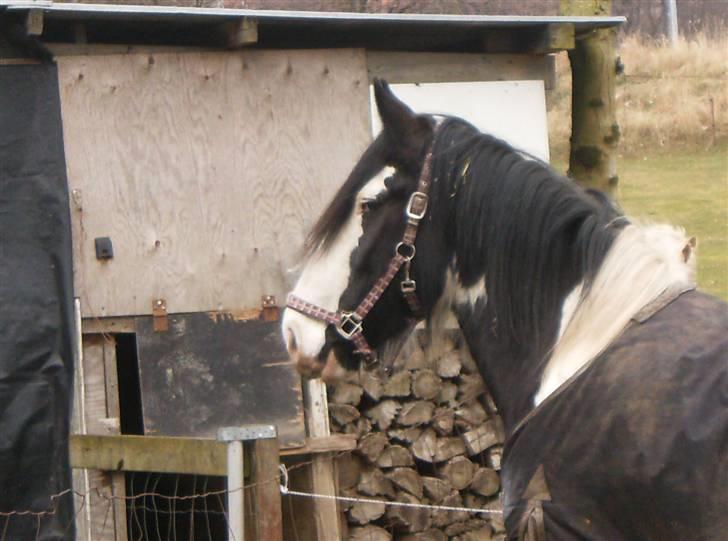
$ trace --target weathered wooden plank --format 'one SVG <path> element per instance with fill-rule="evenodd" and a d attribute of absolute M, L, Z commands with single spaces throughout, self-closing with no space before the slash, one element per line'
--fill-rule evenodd
<path fill-rule="evenodd" d="M 262 294 L 273 294 L 280 300 L 291 287 L 298 254 L 290 247 L 302 245 L 307 230 L 326 202 L 321 193 L 334 193 L 370 140 L 369 99 L 364 51 L 339 49 L 310 51 L 246 50 L 227 52 L 155 53 L 57 57 L 69 182 L 74 194 L 71 208 L 74 225 L 75 290 L 84 301 L 84 316 L 120 316 L 150 314 L 153 299 L 165 299 L 168 313 L 245 309 L 259 306 Z M 94 238 L 111 237 L 115 258 L 101 261 L 95 258 Z"/>
<path fill-rule="evenodd" d="M 225 444 L 211 439 L 121 435 L 112 436 L 90 435 L 70 435 L 70 462 L 72 468 L 86 468 L 110 471 L 129 471 L 211 475 L 226 476 L 226 459 L 227 453 Z"/>
<path fill-rule="evenodd" d="M 87 434 L 98 434 L 103 435 L 112 433 L 109 429 L 109 425 L 105 421 L 108 417 L 106 399 L 104 353 L 104 338 L 100 335 L 84 336 L 83 347 L 83 363 L 84 379 L 86 430 Z"/>
<path fill-rule="evenodd" d="M 280 456 L 295 456 L 311 454 L 328 453 L 350 451 L 356 449 L 357 441 L 356 434 L 333 434 L 329 436 L 322 436 L 314 438 L 306 438 L 306 442 L 304 446 L 296 448 L 280 449 Z"/>
<path fill-rule="evenodd" d="M 124 435 L 115 440 L 116 436 L 102 436 L 73 434 L 71 438 L 72 456 L 71 463 L 73 468 L 91 468 L 108 469 L 114 471 L 149 471 L 162 472 L 167 470 L 143 469 L 137 469 L 134 465 L 137 461 L 127 462 L 122 454 L 134 453 L 137 449 L 146 449 L 149 444 L 149 452 L 162 448 L 167 449 L 173 449 L 176 442 L 181 441 L 192 441 L 191 446 L 195 449 L 199 446 L 206 449 L 206 444 L 197 442 L 217 441 L 204 438 L 186 438 Z M 308 438 L 305 446 L 299 448 L 279 450 L 279 455 L 289 457 L 336 452 L 353 451 L 356 447 L 356 436 L 347 434 L 337 434 L 326 437 Z M 112 449 L 116 445 L 115 441 L 121 446 L 118 451 L 119 455 L 118 459 L 106 458 L 108 449 Z M 213 471 L 222 471 L 217 463 L 218 458 L 217 453 L 222 452 L 213 445 Z M 201 475 L 206 472 L 182 471 L 175 471 L 178 465 L 172 463 L 169 467 L 174 469 L 169 473 L 197 473 Z M 187 469 L 192 469 L 196 467 L 194 461 Z M 181 453 L 185 451 L 186 447 L 182 447 L 177 452 Z M 210 473 L 209 475 L 223 475 Z M 119 460 L 123 461 L 120 467 Z"/>
<path fill-rule="evenodd" d="M 306 438 L 306 442 L 304 446 L 296 448 L 280 449 L 280 456 L 295 456 L 313 454 L 339 452 L 350 451 L 356 449 L 357 440 L 355 434 L 333 434 L 329 436 L 322 436 L 314 438 Z"/>
<path fill-rule="evenodd" d="M 383 78 L 392 83 L 464 82 L 487 81 L 549 80 L 551 64 L 545 56 L 524 54 L 497 54 L 390 52 L 367 51 L 367 64 L 370 80 L 376 77 Z"/>
<path fill-rule="evenodd" d="M 118 432 L 118 424 L 109 421 L 107 405 L 106 372 L 106 361 L 105 357 L 106 339 L 100 335 L 87 335 L 83 341 L 83 360 L 85 417 L 87 433 L 105 435 Z M 89 492 L 86 496 L 86 505 L 90 507 L 88 513 L 90 537 L 93 541 L 116 541 L 112 480 L 110 472 L 94 469 L 87 472 Z"/>
<path fill-rule="evenodd" d="M 29 58 L 0 58 L 0 66 L 7 65 L 22 65 L 39 64 L 43 64 L 40 60 Z"/>
<path fill-rule="evenodd" d="M 330 436 L 330 432 L 327 402 L 326 387 L 320 379 L 307 381 L 304 396 L 306 411 L 306 421 L 309 437 L 313 438 Z M 314 501 L 314 521 L 316 525 L 319 541 L 338 541 L 343 538 L 336 500 L 318 499 Z M 313 492 L 320 494 L 337 495 L 336 478 L 332 456 L 328 454 L 313 456 L 311 469 Z"/>
<path fill-rule="evenodd" d="M 124 333 L 131 333 L 135 332 L 135 321 L 133 317 L 113 317 L 97 318 L 84 318 L 82 321 L 83 334 L 101 334 Z"/>
<path fill-rule="evenodd" d="M 25 25 L 28 35 L 39 36 L 43 33 L 44 21 L 44 12 L 40 9 L 29 9 Z"/>
<path fill-rule="evenodd" d="M 104 344 L 104 364 L 106 399 L 106 411 L 108 419 L 114 419 L 115 434 L 120 434 L 120 404 L 116 349 L 116 340 L 114 335 L 103 334 Z M 126 490 L 124 472 L 111 472 L 111 488 L 113 500 L 113 518 L 115 541 L 128 541 L 126 513 Z"/>
<path fill-rule="evenodd" d="M 133 55 L 138 54 L 182 53 L 201 52 L 219 52 L 219 48 L 207 47 L 186 47 L 188 46 L 129 44 L 105 44 L 76 42 L 78 43 L 45 43 L 46 46 L 56 58 L 63 56 Z"/>

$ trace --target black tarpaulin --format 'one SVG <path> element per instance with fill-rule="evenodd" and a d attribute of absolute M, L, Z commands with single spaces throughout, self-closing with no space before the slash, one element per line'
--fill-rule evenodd
<path fill-rule="evenodd" d="M 68 439 L 72 387 L 74 326 L 72 296 L 72 261 L 70 224 L 57 73 L 55 65 L 0 65 L 0 538 L 16 540 L 74 540 L 70 466 L 68 462 Z"/>

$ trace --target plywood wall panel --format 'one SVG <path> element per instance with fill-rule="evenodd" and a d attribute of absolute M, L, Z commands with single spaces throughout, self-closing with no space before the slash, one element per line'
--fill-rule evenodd
<path fill-rule="evenodd" d="M 258 306 L 262 294 L 275 294 L 281 302 L 290 285 L 304 235 L 370 140 L 368 83 L 364 52 L 357 50 L 329 50 L 321 51 L 243 51 L 216 53 L 172 53 L 58 57 L 68 175 L 71 186 L 75 250 L 75 284 L 85 317 L 149 314 L 154 299 L 165 298 L 169 312 L 236 310 Z M 95 259 L 94 237 L 111 236 L 115 258 L 103 262 Z"/>

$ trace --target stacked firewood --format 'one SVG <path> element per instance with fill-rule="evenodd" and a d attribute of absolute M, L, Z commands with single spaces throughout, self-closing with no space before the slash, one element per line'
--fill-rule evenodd
<path fill-rule="evenodd" d="M 503 438 L 502 425 L 475 365 L 458 335 L 450 334 L 436 355 L 427 350 L 425 333 L 415 333 L 398 356 L 392 376 L 386 377 L 379 371 L 362 369 L 329 390 L 329 409 L 332 431 L 357 434 L 357 451 L 338 458 L 339 494 L 351 497 L 441 506 L 470 508 L 497 511 L 502 509 L 499 499 L 500 481 L 499 475 Z M 480 541 L 504 539 L 502 516 L 497 513 L 480 513 L 411 507 L 390 506 L 382 503 L 359 502 L 344 504 L 348 526 L 348 539 L 352 541 L 386 541 L 390 540 L 423 541 Z"/>

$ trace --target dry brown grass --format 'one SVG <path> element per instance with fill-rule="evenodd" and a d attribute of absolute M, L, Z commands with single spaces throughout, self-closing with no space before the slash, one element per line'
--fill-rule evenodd
<path fill-rule="evenodd" d="M 633 35 L 625 38 L 619 45 L 618 51 L 625 66 L 625 73 L 617 78 L 617 113 L 622 135 L 619 152 L 629 157 L 661 150 L 681 148 L 693 149 L 705 148 L 728 139 L 728 33 L 722 33 L 722 37 L 710 39 L 705 35 L 698 35 L 690 39 L 681 38 L 675 46 Z M 557 86 L 548 95 L 549 125 L 553 159 L 564 163 L 568 158 L 568 139 L 570 131 L 570 110 L 571 80 L 567 55 L 563 53 L 557 57 Z"/>

